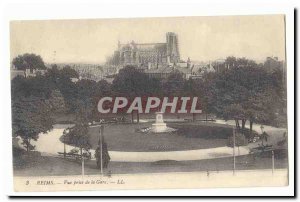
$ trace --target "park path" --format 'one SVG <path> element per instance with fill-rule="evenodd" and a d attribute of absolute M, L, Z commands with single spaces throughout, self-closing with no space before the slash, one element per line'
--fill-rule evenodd
<path fill-rule="evenodd" d="M 266 125 L 263 125 L 264 128 L 263 129 L 264 131 L 271 133 L 275 131 L 277 132 L 281 131 L 283 132 L 287 130 L 284 128 L 279 128 Z M 215 123 L 220 124 L 228 125 L 233 126 L 235 126 L 235 121 L 231 120 L 227 121 L 223 120 L 219 120 L 217 119 Z M 253 124 L 253 127 L 252 127 L 254 131 L 258 132 L 260 135 L 261 131 L 261 125 L 259 124 Z M 246 129 L 247 128 L 250 128 L 249 121 L 245 124 Z"/>
<path fill-rule="evenodd" d="M 275 144 L 279 141 L 278 140 L 283 138 L 283 135 L 286 131 L 286 135 L 288 135 L 287 133 L 287 129 L 285 128 L 279 128 L 266 125 L 263 125 L 263 131 L 270 135 L 270 136 L 267 143 L 270 144 Z M 231 120 L 227 121 L 221 120 L 216 120 L 215 124 L 216 123 L 220 124 L 229 125 L 235 127 L 235 121 Z M 259 124 L 253 124 L 252 129 L 258 133 L 259 134 L 263 133 L 262 132 L 261 125 Z M 256 147 L 257 145 L 258 144 L 251 143 L 247 146 L 250 147 Z M 245 127 L 249 129 L 250 128 L 249 121 L 245 124 Z"/>
<path fill-rule="evenodd" d="M 166 160 L 182 161 L 191 160 L 198 160 L 220 158 L 231 157 L 233 153 L 233 148 L 224 146 L 225 147 L 221 147 L 195 150 L 179 151 L 153 152 L 131 152 L 113 151 L 109 151 L 110 156 L 112 161 L 123 162 L 152 162 Z M 36 146 L 36 150 L 47 156 L 56 156 L 59 154 L 56 152 L 64 152 L 64 144 L 59 140 L 65 128 L 69 127 L 71 125 L 64 125 L 56 124 L 52 130 L 45 134 L 41 134 L 37 142 L 32 142 Z M 245 146 L 237 148 L 236 149 L 235 153 L 237 156 L 242 155 L 247 155 L 249 152 L 249 147 Z M 264 126 L 264 130 L 267 132 L 276 131 L 283 131 L 286 129 L 277 128 L 269 126 Z M 235 123 L 230 121 L 226 122 L 222 120 L 217 120 L 215 123 L 231 125 Z M 259 133 L 261 132 L 260 125 L 253 124 L 253 129 Z M 73 147 L 66 144 L 66 152 L 70 151 Z M 94 154 L 94 150 L 91 150 L 92 154 Z M 246 127 L 250 127 L 247 124 Z"/>

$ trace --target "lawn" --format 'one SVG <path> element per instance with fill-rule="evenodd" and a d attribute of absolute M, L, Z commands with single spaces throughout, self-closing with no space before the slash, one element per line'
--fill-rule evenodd
<path fill-rule="evenodd" d="M 120 124 L 106 125 L 104 129 L 104 137 L 110 151 L 133 151 L 138 152 L 145 151 L 143 152 L 152 151 L 176 151 L 200 149 L 213 148 L 226 146 L 228 135 L 232 134 L 232 128 L 227 126 L 211 123 L 204 123 L 198 122 L 194 123 L 190 122 L 184 123 L 168 123 L 168 126 L 177 129 L 177 132 L 170 134 L 149 134 L 136 132 L 136 130 L 141 128 L 150 127 L 152 123 L 126 124 Z M 97 147 L 99 136 L 99 127 L 94 127 L 89 129 L 90 143 L 93 149 Z"/>

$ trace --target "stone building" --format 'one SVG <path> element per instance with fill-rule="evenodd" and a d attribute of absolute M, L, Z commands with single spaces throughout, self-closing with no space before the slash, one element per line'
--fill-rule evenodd
<path fill-rule="evenodd" d="M 18 76 L 22 76 L 26 78 L 30 77 L 34 77 L 38 75 L 44 75 L 46 71 L 47 70 L 33 69 L 27 68 L 24 70 L 17 70 L 14 66 L 11 70 L 11 80 Z"/>
<path fill-rule="evenodd" d="M 166 43 L 137 43 L 133 41 L 131 43 L 121 44 L 119 41 L 118 45 L 118 49 L 114 53 L 112 57 L 108 59 L 107 63 L 110 65 L 122 67 L 129 65 L 137 66 L 139 68 L 146 69 L 159 68 L 164 67 L 170 65 L 175 65 L 180 62 L 180 55 L 178 45 L 178 39 L 177 34 L 169 31 L 166 35 Z"/>

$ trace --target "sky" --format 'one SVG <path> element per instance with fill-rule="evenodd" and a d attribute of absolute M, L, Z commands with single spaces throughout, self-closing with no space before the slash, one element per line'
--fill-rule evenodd
<path fill-rule="evenodd" d="M 40 55 L 46 63 L 105 63 L 106 57 L 111 56 L 117 48 L 118 40 L 122 43 L 130 42 L 133 40 L 137 43 L 145 43 L 166 42 L 166 32 L 174 32 L 178 34 L 179 47 L 181 59 L 185 60 L 189 57 L 195 61 L 208 61 L 225 58 L 228 56 L 245 57 L 259 61 L 263 61 L 267 56 L 276 56 L 283 61 L 285 58 L 285 34 L 284 15 L 261 15 L 257 16 L 229 16 L 207 17 L 185 17 L 151 18 L 111 19 L 54 20 L 26 21 L 11 21 L 10 27 L 11 60 L 18 55 L 26 53 L 34 53 Z"/>

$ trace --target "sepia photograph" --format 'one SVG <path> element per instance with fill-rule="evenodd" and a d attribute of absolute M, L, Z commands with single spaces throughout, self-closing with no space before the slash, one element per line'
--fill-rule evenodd
<path fill-rule="evenodd" d="M 262 15 L 198 16 L 133 18 L 37 20 L 13 20 L 9 22 L 10 46 L 10 57 L 12 156 L 14 192 L 76 191 L 128 189 L 166 189 L 252 187 L 281 187 L 289 185 L 289 166 L 288 139 L 290 134 L 288 130 L 287 93 L 286 20 L 285 14 Z"/>

